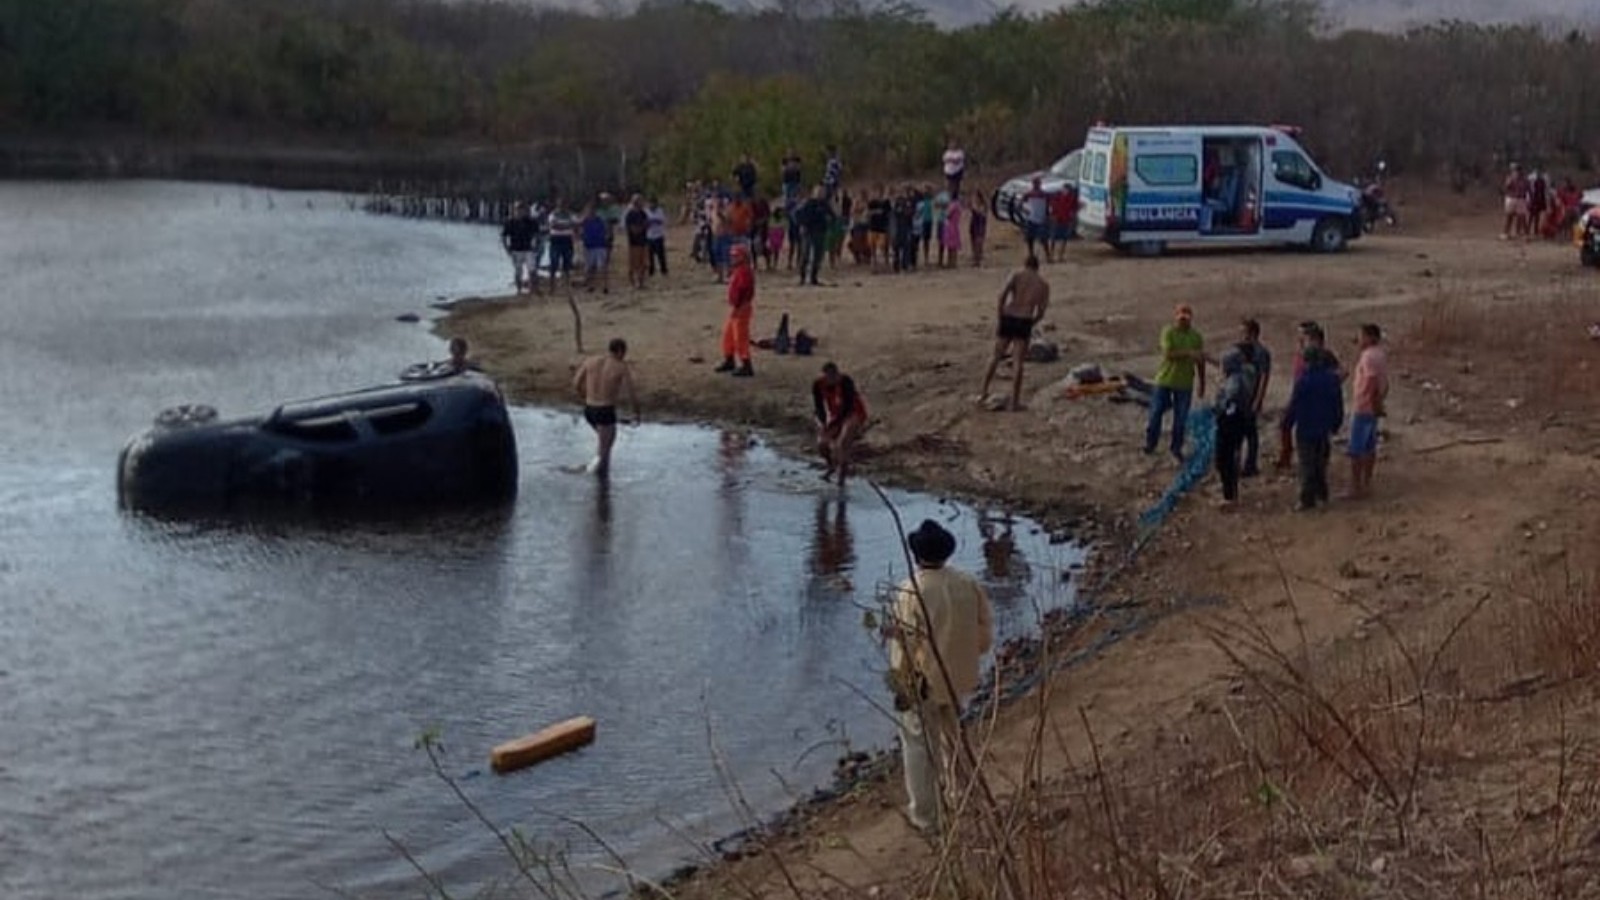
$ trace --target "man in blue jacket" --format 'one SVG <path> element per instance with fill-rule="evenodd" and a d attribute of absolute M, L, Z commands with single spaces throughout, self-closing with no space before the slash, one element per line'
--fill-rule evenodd
<path fill-rule="evenodd" d="M 1300 491 L 1297 511 L 1313 510 L 1319 501 L 1325 504 L 1329 499 L 1327 473 L 1331 451 L 1331 439 L 1340 429 L 1344 416 L 1341 385 L 1332 357 L 1320 347 L 1308 346 L 1304 352 L 1305 370 L 1295 381 L 1283 424 L 1285 428 L 1293 430 L 1297 450 Z"/>

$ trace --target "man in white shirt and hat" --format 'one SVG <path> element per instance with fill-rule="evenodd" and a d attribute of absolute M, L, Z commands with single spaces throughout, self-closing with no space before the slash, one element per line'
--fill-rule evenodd
<path fill-rule="evenodd" d="M 975 577 L 945 565 L 956 549 L 956 538 L 933 520 L 926 520 L 906 539 L 918 568 L 896 593 L 889 630 L 890 676 L 895 689 L 906 785 L 909 798 L 908 816 L 914 827 L 927 834 L 942 827 L 940 773 L 946 773 L 945 787 L 955 789 L 952 778 L 959 752 L 961 707 L 979 685 L 981 660 L 993 644 L 993 614 L 988 597 Z"/>

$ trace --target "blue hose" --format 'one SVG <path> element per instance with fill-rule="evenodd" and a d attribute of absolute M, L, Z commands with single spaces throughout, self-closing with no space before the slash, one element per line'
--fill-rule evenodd
<path fill-rule="evenodd" d="M 1215 452 L 1216 422 L 1213 411 L 1208 405 L 1191 409 L 1187 421 L 1188 452 L 1183 465 L 1171 484 L 1159 500 L 1139 516 L 1139 543 L 1143 543 L 1172 513 L 1183 494 L 1187 493 L 1204 480 L 1211 466 Z"/>

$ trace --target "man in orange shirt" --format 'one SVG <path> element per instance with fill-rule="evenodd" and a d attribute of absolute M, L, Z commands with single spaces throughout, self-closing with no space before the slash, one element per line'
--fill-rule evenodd
<path fill-rule="evenodd" d="M 722 336 L 723 363 L 714 371 L 731 373 L 736 377 L 753 377 L 750 334 L 755 288 L 754 273 L 749 261 L 748 245 L 735 244 L 730 253 L 732 268 L 728 282 L 727 298 L 729 309 Z"/>

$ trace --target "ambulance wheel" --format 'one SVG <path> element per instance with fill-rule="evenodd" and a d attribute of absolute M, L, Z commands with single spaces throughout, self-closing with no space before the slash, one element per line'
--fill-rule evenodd
<path fill-rule="evenodd" d="M 1317 221 L 1311 239 L 1311 248 L 1315 251 L 1321 253 L 1335 253 L 1343 251 L 1347 245 L 1347 236 L 1345 223 L 1339 219 L 1330 217 Z"/>
<path fill-rule="evenodd" d="M 1166 246 L 1164 241 L 1147 240 L 1132 242 L 1126 245 L 1128 252 L 1137 257 L 1159 257 L 1165 252 Z"/>

